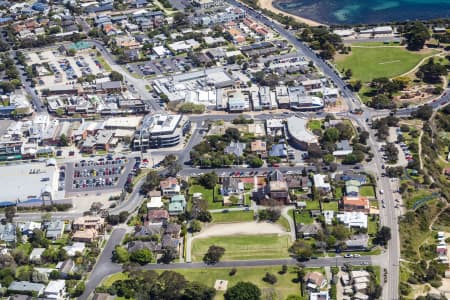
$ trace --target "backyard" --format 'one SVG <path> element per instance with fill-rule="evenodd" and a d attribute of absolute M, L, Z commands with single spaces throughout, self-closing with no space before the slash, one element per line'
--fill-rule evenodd
<path fill-rule="evenodd" d="M 202 238 L 194 239 L 192 246 L 192 261 L 201 261 L 209 246 L 214 245 L 225 248 L 225 253 L 221 260 L 234 260 L 257 259 L 264 259 L 288 257 L 288 249 L 291 243 L 288 235 L 268 234 L 263 235 L 237 235 L 214 237 Z"/>

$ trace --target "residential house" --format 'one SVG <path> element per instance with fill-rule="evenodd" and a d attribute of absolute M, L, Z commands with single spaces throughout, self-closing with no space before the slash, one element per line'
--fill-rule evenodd
<path fill-rule="evenodd" d="M 104 218 L 97 216 L 84 216 L 76 219 L 73 223 L 73 230 L 77 230 L 94 229 L 98 231 L 102 231 L 105 225 L 105 221 Z"/>
<path fill-rule="evenodd" d="M 251 143 L 251 151 L 256 154 L 261 158 L 266 158 L 267 156 L 267 145 L 265 141 L 260 140 L 256 140 L 252 142 Z"/>
<path fill-rule="evenodd" d="M 38 296 L 42 295 L 44 291 L 45 285 L 40 283 L 34 283 L 27 281 L 13 281 L 9 286 L 8 288 L 8 292 L 13 293 L 29 293 Z"/>
<path fill-rule="evenodd" d="M 301 236 L 305 239 L 308 239 L 313 238 L 318 236 L 318 235 L 322 230 L 321 226 L 317 223 L 313 223 L 311 224 L 300 224 L 297 231 L 299 236 Z"/>
<path fill-rule="evenodd" d="M 134 252 L 138 250 L 145 249 L 150 249 L 153 253 L 157 253 L 157 254 L 162 252 L 162 248 L 161 245 L 154 241 L 142 241 L 136 240 L 138 241 L 132 241 L 127 244 L 127 248 L 129 253 Z"/>
<path fill-rule="evenodd" d="M 137 237 L 145 237 L 157 235 L 161 235 L 163 231 L 162 224 L 163 223 L 157 224 L 150 224 L 147 222 L 145 222 L 144 225 L 139 226 L 135 226 L 135 231 L 134 236 Z"/>
<path fill-rule="evenodd" d="M 8 223 L 4 225 L 2 224 L 0 224 L 0 241 L 6 242 L 8 243 L 12 242 L 16 242 L 17 239 L 16 234 L 16 225 L 11 223 Z"/>
<path fill-rule="evenodd" d="M 369 213 L 370 207 L 370 203 L 367 197 L 360 197 L 362 196 L 356 197 L 352 197 L 344 196 L 342 200 L 342 206 L 344 211 L 353 212 L 360 212 Z"/>
<path fill-rule="evenodd" d="M 163 209 L 151 209 L 153 210 L 149 210 L 147 214 L 147 220 L 152 224 L 158 224 L 162 225 L 166 223 L 168 221 L 169 217 L 169 213 L 167 210 Z"/>
<path fill-rule="evenodd" d="M 41 261 L 41 257 L 43 253 L 46 249 L 44 248 L 34 248 L 30 254 L 29 259 L 30 262 L 33 263 L 39 264 L 43 261 Z"/>
<path fill-rule="evenodd" d="M 333 155 L 337 157 L 343 157 L 353 153 L 353 147 L 351 147 L 349 141 L 347 140 L 343 140 L 337 143 L 336 144 L 336 149 L 337 150 L 333 151 Z"/>
<path fill-rule="evenodd" d="M 233 177 L 224 177 L 222 180 L 222 184 L 220 190 L 221 195 L 225 196 L 234 195 L 239 195 L 243 193 L 244 191 L 244 184 L 239 178 Z"/>
<path fill-rule="evenodd" d="M 336 180 L 345 181 L 355 180 L 359 182 L 360 185 L 363 185 L 367 183 L 367 178 L 365 175 L 357 174 L 351 172 L 347 172 L 339 175 L 335 178 Z"/>
<path fill-rule="evenodd" d="M 288 185 L 289 190 L 297 190 L 308 191 L 310 187 L 309 182 L 308 176 L 304 176 L 291 174 L 292 175 L 287 175 L 286 174 L 285 179 Z"/>
<path fill-rule="evenodd" d="M 84 242 L 76 242 L 71 245 L 69 245 L 62 248 L 66 251 L 66 252 L 68 256 L 72 257 L 76 255 L 78 253 L 83 254 L 84 251 L 86 247 Z"/>
<path fill-rule="evenodd" d="M 164 203 L 162 201 L 162 197 L 158 196 L 156 197 L 151 197 L 149 202 L 147 202 L 147 209 L 150 210 L 161 209 L 164 205 Z"/>
<path fill-rule="evenodd" d="M 348 239 L 345 243 L 348 251 L 363 250 L 367 250 L 368 248 L 368 246 L 369 238 L 367 234 L 357 234 L 359 235 L 354 235 Z"/>
<path fill-rule="evenodd" d="M 315 186 L 317 190 L 323 192 L 328 193 L 331 191 L 331 187 L 330 183 L 326 182 L 327 176 L 325 175 L 319 174 L 315 174 L 313 177 L 314 186 Z"/>
<path fill-rule="evenodd" d="M 276 202 L 279 204 L 285 204 L 290 203 L 290 200 L 287 183 L 283 175 L 278 169 L 269 174 L 268 179 L 268 183 L 266 192 L 266 196 L 271 200 Z"/>
<path fill-rule="evenodd" d="M 176 249 L 178 252 L 179 250 L 179 240 L 170 236 L 169 234 L 164 234 L 166 235 L 163 235 L 161 242 L 162 247 L 164 248 L 168 248 L 168 247 Z"/>
<path fill-rule="evenodd" d="M 63 262 L 59 262 L 56 266 L 55 268 L 60 272 L 60 276 L 63 278 L 67 278 L 69 275 L 73 273 L 75 265 L 74 261 L 72 259 L 68 259 Z"/>
<path fill-rule="evenodd" d="M 178 238 L 180 237 L 181 229 L 181 225 L 174 223 L 170 223 L 166 225 L 164 232 L 164 234 L 168 234 L 169 235 L 173 238 Z"/>
<path fill-rule="evenodd" d="M 330 296 L 329 295 L 328 291 L 322 291 L 318 292 L 311 292 L 309 296 L 309 300 L 331 300 Z"/>
<path fill-rule="evenodd" d="M 65 280 L 53 280 L 49 282 L 47 286 L 44 290 L 44 295 L 45 299 L 57 300 L 61 300 L 66 299 L 66 289 Z"/>
<path fill-rule="evenodd" d="M 326 287 L 327 283 L 328 283 L 325 277 L 322 273 L 314 271 L 315 272 L 308 272 L 304 277 L 304 281 L 308 290 L 317 291 Z"/>
<path fill-rule="evenodd" d="M 368 217 L 365 213 L 361 212 L 344 212 L 338 214 L 337 217 L 338 220 L 345 225 L 350 228 L 368 228 Z"/>
<path fill-rule="evenodd" d="M 85 242 L 90 243 L 94 241 L 97 238 L 98 234 L 97 230 L 93 228 L 89 228 L 82 230 L 78 230 L 73 233 L 72 238 L 73 241 L 81 242 Z"/>
<path fill-rule="evenodd" d="M 224 150 L 224 153 L 229 154 L 233 154 L 237 156 L 237 157 L 241 157 L 243 154 L 246 147 L 246 144 L 244 143 L 236 142 L 232 141 Z"/>
<path fill-rule="evenodd" d="M 175 195 L 173 197 L 172 195 L 169 205 L 169 215 L 178 215 L 184 212 L 186 205 L 185 195 Z"/>
<path fill-rule="evenodd" d="M 30 237 L 31 236 L 32 236 L 35 229 L 41 229 L 41 223 L 39 222 L 27 221 L 27 222 L 20 224 L 19 227 L 20 229 L 22 234 Z"/>
<path fill-rule="evenodd" d="M 173 177 L 170 177 L 166 179 L 161 181 L 160 183 L 160 187 L 163 196 L 169 196 L 176 195 L 180 193 L 180 186 L 177 179 Z"/>
<path fill-rule="evenodd" d="M 345 194 L 349 197 L 357 197 L 359 196 L 359 192 L 360 182 L 356 180 L 350 180 L 345 182 Z"/>

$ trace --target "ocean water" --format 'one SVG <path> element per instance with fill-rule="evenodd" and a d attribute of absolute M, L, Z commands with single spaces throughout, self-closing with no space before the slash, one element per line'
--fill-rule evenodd
<path fill-rule="evenodd" d="M 379 23 L 389 21 L 424 20 L 438 18 L 450 18 L 450 0 L 275 0 L 274 5 L 278 8 L 293 14 L 327 24 L 364 24 Z"/>

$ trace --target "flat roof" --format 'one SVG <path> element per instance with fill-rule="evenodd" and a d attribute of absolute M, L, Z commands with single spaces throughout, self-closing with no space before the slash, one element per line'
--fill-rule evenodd
<path fill-rule="evenodd" d="M 307 129 L 307 124 L 308 120 L 304 118 L 300 118 L 295 116 L 293 116 L 287 119 L 287 127 L 289 132 L 291 136 L 295 138 L 296 140 L 308 143 L 318 143 L 318 138 L 311 132 Z"/>
<path fill-rule="evenodd" d="M 116 129 L 120 128 L 123 129 L 127 128 L 132 129 L 136 129 L 140 124 L 142 120 L 142 116 L 132 116 L 128 117 L 117 117 L 109 118 L 105 121 L 104 126 L 105 128 L 110 129 Z"/>
<path fill-rule="evenodd" d="M 56 170 L 55 166 L 46 166 L 45 161 L 44 163 L 22 164 L 18 164 L 3 166 L 0 167 L 0 189 L 2 192 L 0 202 L 9 201 L 15 202 L 16 200 L 23 201 L 32 198 L 40 198 L 41 193 L 46 189 L 51 191 L 54 193 L 57 189 L 57 185 Z"/>

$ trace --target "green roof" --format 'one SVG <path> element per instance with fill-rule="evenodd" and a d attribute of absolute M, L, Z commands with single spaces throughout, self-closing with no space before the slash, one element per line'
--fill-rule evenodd
<path fill-rule="evenodd" d="M 184 211 L 184 205 L 181 204 L 183 203 L 178 202 L 174 202 L 169 204 L 169 213 L 180 213 Z"/>

